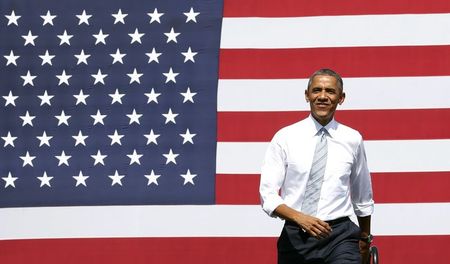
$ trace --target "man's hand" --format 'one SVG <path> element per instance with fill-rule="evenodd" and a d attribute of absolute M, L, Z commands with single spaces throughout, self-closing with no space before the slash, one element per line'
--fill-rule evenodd
<path fill-rule="evenodd" d="M 312 236 L 318 238 L 316 239 L 324 238 L 329 236 L 332 230 L 329 224 L 323 221 L 318 218 L 308 215 L 300 213 L 297 216 L 294 220 L 295 220 L 295 222 L 309 234 Z"/>
<path fill-rule="evenodd" d="M 359 243 L 360 252 L 362 261 L 363 264 L 368 264 L 369 262 L 369 256 L 370 252 L 369 251 L 370 247 L 370 243 L 368 243 L 364 241 L 360 240 Z"/>
<path fill-rule="evenodd" d="M 318 218 L 308 215 L 304 214 L 293 209 L 284 204 L 281 204 L 275 209 L 274 214 L 282 218 L 296 223 L 310 235 L 319 239 L 329 236 L 332 230 L 328 223 L 323 221 Z"/>
<path fill-rule="evenodd" d="M 371 215 L 363 217 L 358 217 L 358 221 L 361 232 L 360 236 L 363 237 L 368 237 L 370 233 L 370 231 Z M 359 246 L 363 264 L 368 263 L 370 251 L 369 253 L 370 246 L 370 244 L 366 241 L 360 240 L 359 242 Z"/>

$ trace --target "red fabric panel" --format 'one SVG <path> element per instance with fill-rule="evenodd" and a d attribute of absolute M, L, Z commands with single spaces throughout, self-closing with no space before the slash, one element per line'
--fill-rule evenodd
<path fill-rule="evenodd" d="M 250 263 L 269 264 L 276 263 L 276 252 L 274 247 L 275 239 L 271 238 L 124 238 L 90 239 L 51 239 L 29 240 L 0 241 L 0 263 L 11 264 L 92 264 L 122 264 L 126 263 L 135 264 L 159 263 L 163 264 L 188 263 L 214 263 L 218 264 L 235 263 Z"/>
<path fill-rule="evenodd" d="M 249 205 L 260 204 L 259 187 L 260 175 L 254 174 L 217 174 L 216 177 L 216 204 L 245 204 Z"/>
<path fill-rule="evenodd" d="M 81 263 L 88 264 L 100 264 L 104 263 L 113 264 L 131 263 L 135 264 L 154 263 L 172 264 L 177 263 L 187 263 L 246 264 L 250 263 L 267 264 L 276 263 L 276 238 L 262 238 L 138 238 L 80 239 L 53 239 L 0 241 L 0 262 L 11 264 L 77 264 Z M 450 256 L 447 247 L 450 243 L 450 236 L 376 236 L 374 242 L 380 253 L 380 263 L 387 264 L 410 263 L 447 263 Z"/>
<path fill-rule="evenodd" d="M 444 120 L 450 120 L 450 109 L 409 109 L 407 110 L 340 110 L 336 112 L 336 119 L 341 123 L 351 127 L 359 131 L 365 140 L 386 140 L 437 139 L 450 138 L 450 126 Z M 283 127 L 296 122 L 306 117 L 310 113 L 305 111 L 293 111 L 289 112 L 218 112 L 218 141 L 225 142 L 267 142 L 271 140 L 276 131 Z"/>
<path fill-rule="evenodd" d="M 378 14 L 400 14 L 409 13 L 414 14 L 441 13 L 450 12 L 450 2 L 447 0 L 434 0 L 431 2 L 427 0 L 395 0 L 397 1 L 385 0 L 370 1 L 352 0 L 340 1 L 337 5 L 335 0 L 312 1 L 308 0 L 272 0 L 272 2 L 257 0 L 226 0 L 224 7 L 224 17 L 293 17 L 308 16 L 341 15 Z"/>
<path fill-rule="evenodd" d="M 330 68 L 340 73 L 342 77 L 420 76 L 435 76 L 450 75 L 450 45 L 442 46 L 424 46 L 364 47 L 326 48 L 284 49 L 220 49 L 219 79 L 270 79 L 307 78 L 313 72 L 321 68 Z"/>
<path fill-rule="evenodd" d="M 372 179 L 374 195 L 374 199 L 376 203 L 422 203 L 445 202 L 450 201 L 450 193 L 448 189 L 450 185 L 450 172 L 400 172 L 398 173 L 372 173 Z M 260 176 L 256 174 L 234 174 L 219 174 L 216 178 L 216 204 L 260 204 L 259 191 L 259 182 Z"/>

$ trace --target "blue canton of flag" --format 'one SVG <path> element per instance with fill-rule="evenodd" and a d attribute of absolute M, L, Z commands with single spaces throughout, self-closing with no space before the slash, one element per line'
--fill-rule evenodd
<path fill-rule="evenodd" d="M 216 111 L 220 33 L 222 10 L 222 1 L 125 1 L 97 0 L 57 1 L 8 0 L 0 2 L 0 75 L 0 207 L 76 205 L 181 204 L 214 204 L 216 144 Z"/>

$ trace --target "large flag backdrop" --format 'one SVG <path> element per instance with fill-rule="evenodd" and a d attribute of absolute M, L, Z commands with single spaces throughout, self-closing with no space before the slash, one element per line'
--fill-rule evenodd
<path fill-rule="evenodd" d="M 268 217 L 260 210 L 258 193 L 259 169 L 266 145 L 275 131 L 306 116 L 308 108 L 302 97 L 307 76 L 318 68 L 330 67 L 343 75 L 347 97 L 335 118 L 361 131 L 364 137 L 374 186 L 376 210 L 373 216 L 373 230 L 383 263 L 421 263 L 427 261 L 444 262 L 449 257 L 445 247 L 450 243 L 450 125 L 450 27 L 450 3 L 446 1 L 348 1 L 337 4 L 332 1 L 244 1 L 230 0 L 220 1 L 62 1 L 1 1 L 1 7 L 1 118 L 0 263 L 173 263 L 181 261 L 188 263 L 274 263 L 276 240 L 283 222 Z"/>

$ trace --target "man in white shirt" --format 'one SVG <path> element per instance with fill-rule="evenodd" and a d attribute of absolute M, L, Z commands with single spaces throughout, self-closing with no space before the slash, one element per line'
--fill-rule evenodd
<path fill-rule="evenodd" d="M 305 99 L 310 105 L 310 116 L 277 132 L 271 142 L 266 153 L 261 175 L 260 192 L 263 210 L 272 217 L 279 217 L 286 220 L 278 242 L 278 263 L 365 263 L 372 238 L 370 231 L 370 216 L 373 212 L 374 204 L 372 197 L 372 189 L 362 137 L 359 132 L 335 121 L 334 116 L 337 106 L 344 102 L 343 81 L 337 73 L 328 69 L 317 70 L 310 78 L 305 93 Z M 348 218 L 354 213 L 358 217 L 359 227 Z"/>

